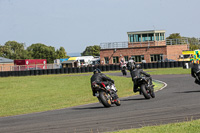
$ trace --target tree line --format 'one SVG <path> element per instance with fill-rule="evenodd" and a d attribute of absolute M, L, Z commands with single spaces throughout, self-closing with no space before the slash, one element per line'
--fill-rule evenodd
<path fill-rule="evenodd" d="M 189 43 L 190 50 L 193 50 L 200 49 L 200 39 L 193 37 L 189 38 L 191 37 L 185 37 L 180 35 L 180 33 L 172 33 L 174 34 L 170 34 L 169 37 L 165 38 L 168 39 L 186 39 L 184 38 L 188 39 L 188 43 Z"/>
<path fill-rule="evenodd" d="M 53 63 L 55 59 L 68 58 L 67 54 L 64 48 L 62 47 L 56 50 L 54 47 L 50 46 L 46 46 L 45 44 L 39 43 L 32 44 L 32 45 L 26 48 L 24 43 L 19 43 L 15 41 L 9 41 L 4 44 L 5 45 L 0 45 L 0 57 L 2 57 L 12 59 L 14 60 L 19 59 L 47 59 L 47 63 Z"/>

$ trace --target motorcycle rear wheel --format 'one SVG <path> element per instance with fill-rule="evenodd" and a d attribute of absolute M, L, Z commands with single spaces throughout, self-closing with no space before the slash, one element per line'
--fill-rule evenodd
<path fill-rule="evenodd" d="M 150 97 L 149 93 L 148 93 L 146 88 L 145 85 L 146 84 L 142 84 L 140 87 L 142 93 L 146 99 L 150 99 Z"/>
<path fill-rule="evenodd" d="M 109 97 L 109 94 L 104 91 L 100 91 L 99 94 L 99 98 L 101 101 L 101 102 L 104 106 L 105 107 L 111 107 L 111 103 L 112 105 L 111 100 Z M 111 96 L 110 95 L 110 97 L 111 97 Z"/>

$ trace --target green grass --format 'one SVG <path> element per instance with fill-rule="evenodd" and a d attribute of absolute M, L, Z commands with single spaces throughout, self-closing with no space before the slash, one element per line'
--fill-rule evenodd
<path fill-rule="evenodd" d="M 144 71 L 145 71 L 152 75 L 158 75 L 173 74 L 190 74 L 191 73 L 191 69 L 185 69 L 178 67 L 180 68 L 166 68 L 152 69 L 144 69 Z"/>
<path fill-rule="evenodd" d="M 149 126 L 136 129 L 132 129 L 119 131 L 113 132 L 111 133 L 199 133 L 200 131 L 200 120 L 195 120 L 193 121 L 183 122 L 179 123 L 175 123 L 169 124 L 158 126 Z"/>
<path fill-rule="evenodd" d="M 191 73 L 191 69 L 183 69 L 182 67 L 179 67 L 175 68 L 160 68 L 146 69 L 142 69 L 146 72 L 147 72 L 152 75 L 159 75 L 174 74 L 190 74 Z M 109 73 L 122 72 L 120 71 L 109 71 Z M 127 72 L 129 72 L 128 70 Z"/>
<path fill-rule="evenodd" d="M 83 74 L 78 76 L 75 74 L 71 75 L 54 75 L 38 76 L 16 77 L 10 77 L 0 78 L 0 116 L 6 116 L 22 114 L 44 111 L 63 108 L 79 105 L 91 103 L 98 102 L 97 98 L 92 96 L 92 92 L 90 86 L 90 79 L 91 75 L 85 75 Z M 132 91 L 133 85 L 131 78 L 111 76 L 108 76 L 115 80 L 115 84 L 118 90 L 119 97 L 124 97 L 134 95 Z M 163 84 L 154 83 L 158 89 Z"/>

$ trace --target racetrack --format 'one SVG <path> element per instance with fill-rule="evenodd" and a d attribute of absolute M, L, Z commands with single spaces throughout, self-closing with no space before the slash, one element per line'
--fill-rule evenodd
<path fill-rule="evenodd" d="M 21 115 L 16 116 L 4 117 L 0 118 L 0 133 L 11 133 L 43 132 L 54 132 L 56 133 L 61 132 L 65 133 L 92 132 L 103 132 L 119 130 L 124 129 L 134 128 L 138 128 L 144 126 L 152 125 L 156 125 L 175 122 L 185 121 L 193 119 L 200 119 L 200 86 L 194 83 L 194 79 L 189 75 L 156 75 L 152 78 L 166 82 L 168 86 L 161 91 L 156 92 L 156 98 L 154 99 L 146 100 L 142 95 L 125 98 L 121 98 L 121 106 L 118 107 L 114 105 L 110 108 L 105 108 L 99 103 L 90 104 L 63 109 L 44 112 L 31 114 Z M 121 73 L 110 73 L 110 75 L 121 75 Z M 120 88 L 117 89 L 120 91 Z"/>

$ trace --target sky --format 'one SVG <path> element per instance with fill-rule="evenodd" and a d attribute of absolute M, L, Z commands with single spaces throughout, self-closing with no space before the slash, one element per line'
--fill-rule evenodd
<path fill-rule="evenodd" d="M 180 33 L 180 36 L 200 38 L 200 7 L 199 9 L 200 0 L 0 0 L 0 44 L 3 45 L 8 41 L 16 41 L 20 43 L 25 43 L 26 47 L 36 43 L 41 43 L 46 45 L 55 47 L 55 49 L 59 49 L 60 47 L 64 47 L 67 53 L 80 53 L 84 51 L 87 46 L 100 45 L 100 43 L 109 42 L 121 42 L 128 41 L 128 37 L 127 32 L 133 31 L 156 30 L 166 30 L 166 37 L 173 33 Z"/>

